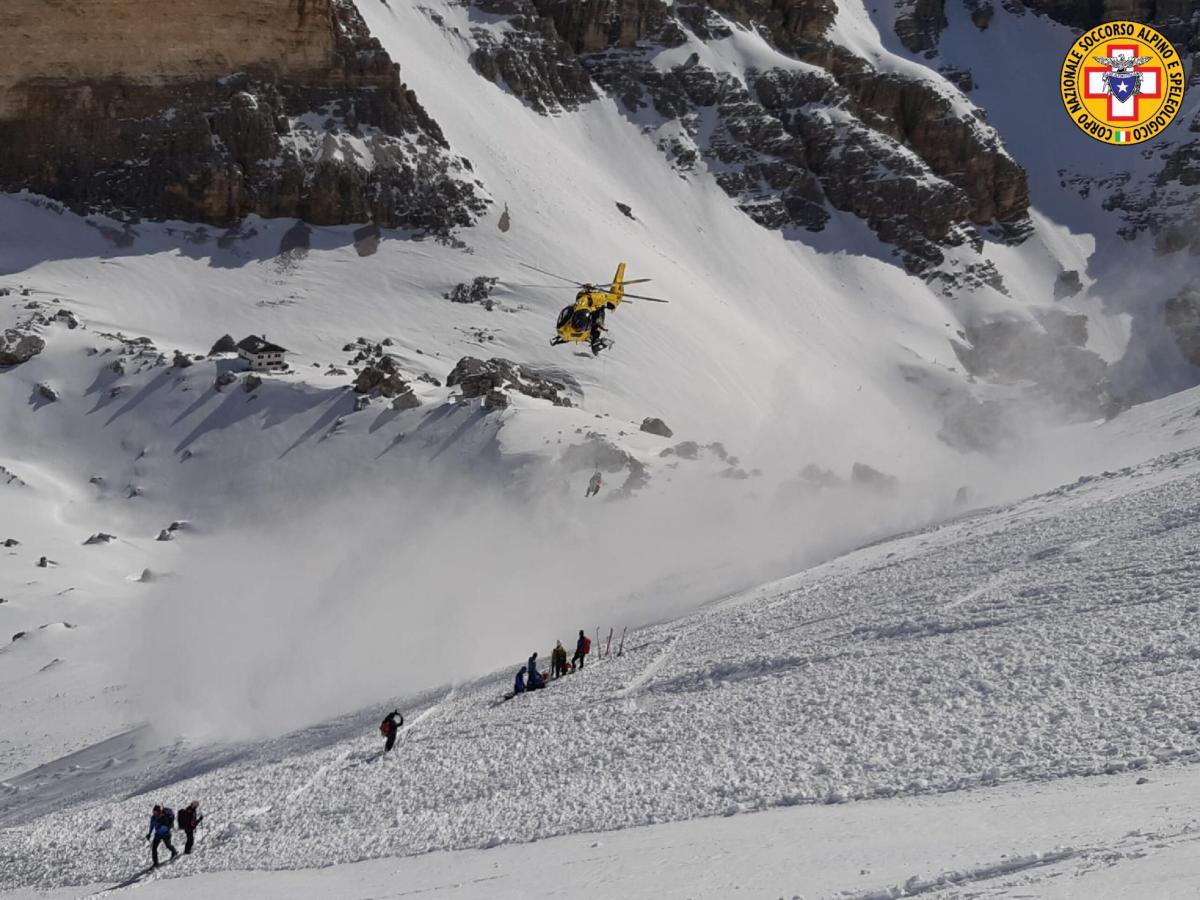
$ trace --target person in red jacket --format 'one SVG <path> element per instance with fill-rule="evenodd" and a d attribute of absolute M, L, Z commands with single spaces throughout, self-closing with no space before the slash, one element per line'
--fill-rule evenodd
<path fill-rule="evenodd" d="M 590 651 L 591 642 L 583 630 L 580 630 L 575 653 L 572 659 L 572 665 L 578 665 L 578 668 L 582 668 L 585 660 Z"/>
<path fill-rule="evenodd" d="M 386 716 L 380 725 L 380 732 L 384 735 L 386 740 L 384 752 L 388 752 L 393 749 L 399 729 L 403 724 L 404 719 L 397 709 Z"/>

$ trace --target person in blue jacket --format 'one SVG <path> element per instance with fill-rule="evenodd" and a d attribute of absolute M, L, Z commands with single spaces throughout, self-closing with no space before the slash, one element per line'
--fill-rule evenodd
<path fill-rule="evenodd" d="M 526 689 L 525 682 L 527 667 L 522 666 L 516 675 L 514 681 L 514 686 L 513 691 L 514 695 L 524 693 Z"/>
<path fill-rule="evenodd" d="M 152 839 L 152 859 L 154 868 L 159 866 L 158 849 L 160 842 L 170 851 L 172 861 L 178 854 L 171 842 L 171 832 L 174 825 L 175 816 L 173 810 L 155 804 L 150 821 L 149 828 L 146 840 Z"/>
<path fill-rule="evenodd" d="M 545 678 L 539 670 L 537 661 L 538 655 L 536 651 L 530 657 L 527 666 L 527 690 L 537 690 L 545 687 Z"/>

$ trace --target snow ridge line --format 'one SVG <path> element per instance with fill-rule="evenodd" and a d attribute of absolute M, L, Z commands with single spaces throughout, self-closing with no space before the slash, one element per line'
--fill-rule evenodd
<path fill-rule="evenodd" d="M 915 874 L 901 887 L 897 886 L 858 894 L 845 894 L 846 900 L 895 900 L 899 898 L 916 896 L 939 890 L 948 886 L 974 883 L 1068 860 L 1081 854 L 1071 847 L 1058 850 L 1019 856 L 999 862 L 970 869 L 943 873 L 925 881 Z"/>

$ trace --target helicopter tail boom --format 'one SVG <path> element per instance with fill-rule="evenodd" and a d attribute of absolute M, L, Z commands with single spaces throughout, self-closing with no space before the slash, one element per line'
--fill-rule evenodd
<path fill-rule="evenodd" d="M 612 294 L 616 295 L 618 301 L 624 297 L 624 279 L 626 263 L 619 263 L 610 289 Z"/>

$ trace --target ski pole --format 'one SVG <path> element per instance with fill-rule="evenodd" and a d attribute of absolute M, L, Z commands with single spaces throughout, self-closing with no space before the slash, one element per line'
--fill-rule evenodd
<path fill-rule="evenodd" d="M 621 657 L 623 654 L 623 648 L 625 637 L 627 630 L 627 625 L 623 629 L 622 634 L 619 645 L 617 657 Z"/>
<path fill-rule="evenodd" d="M 606 646 L 605 657 L 609 657 L 611 654 L 611 643 L 614 629 L 610 626 L 610 631 L 607 639 Z"/>

